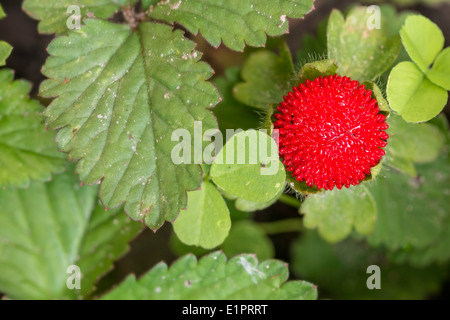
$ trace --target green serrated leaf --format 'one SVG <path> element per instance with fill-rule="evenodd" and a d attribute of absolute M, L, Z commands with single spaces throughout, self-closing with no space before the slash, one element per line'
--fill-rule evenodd
<path fill-rule="evenodd" d="M 153 229 L 160 227 L 166 219 L 171 221 L 177 217 L 181 208 L 186 208 L 186 190 L 196 190 L 203 179 L 199 165 L 175 164 L 171 154 L 178 143 L 197 151 L 193 141 L 171 141 L 173 132 L 179 129 L 195 138 L 194 121 L 201 121 L 203 131 L 217 127 L 213 114 L 205 108 L 214 106 L 219 98 L 213 84 L 204 81 L 211 76 L 211 69 L 206 63 L 198 62 L 200 56 L 194 49 L 194 43 L 184 38 L 181 31 L 172 32 L 172 28 L 163 24 L 143 23 L 134 32 L 128 25 L 120 25 L 98 20 L 87 20 L 85 27 L 78 31 L 71 31 L 68 36 L 55 39 L 49 46 L 50 57 L 42 71 L 50 78 L 41 85 L 41 95 L 47 97 L 57 97 L 46 110 L 47 122 L 50 127 L 59 129 L 57 140 L 61 149 L 69 153 L 69 157 L 78 160 L 77 170 L 82 181 L 89 184 L 102 181 L 100 197 L 104 205 L 109 208 L 116 207 L 125 201 L 125 210 L 134 220 L 142 220 Z"/>
<path fill-rule="evenodd" d="M 424 172 L 417 179 L 385 168 L 373 182 L 366 184 L 374 199 L 378 210 L 378 216 L 374 231 L 368 238 L 369 243 L 374 246 L 382 245 L 391 250 L 395 250 L 408 247 L 423 248 L 428 246 L 436 240 L 442 229 L 444 219 L 448 214 L 448 195 L 444 194 L 448 191 L 448 179 L 438 179 L 433 175 L 447 169 L 442 169 L 437 166 L 434 172 Z"/>
<path fill-rule="evenodd" d="M 450 90 L 450 47 L 448 47 L 439 54 L 436 59 L 431 69 L 427 73 L 427 77 L 434 83 L 438 85 L 447 90 Z"/>
<path fill-rule="evenodd" d="M 328 57 L 335 60 L 339 66 L 338 72 L 342 75 L 351 77 L 352 79 L 360 81 L 367 80 L 374 80 L 390 67 L 396 59 L 401 49 L 401 42 L 399 36 L 390 36 L 386 21 L 381 20 L 381 24 L 379 29 L 370 25 L 372 17 L 372 13 L 368 12 L 367 7 L 356 7 L 349 12 L 345 20 L 341 12 L 334 10 L 330 16 L 329 21 L 327 34 L 328 52 Z"/>
<path fill-rule="evenodd" d="M 188 192 L 188 203 L 186 211 L 181 211 L 180 215 L 174 223 L 174 230 L 179 239 L 185 244 L 190 245 L 200 246 L 207 249 L 211 249 L 216 247 L 222 243 L 228 235 L 231 225 L 230 214 L 227 206 L 224 200 L 213 184 L 209 182 L 204 182 L 200 190 Z"/>
<path fill-rule="evenodd" d="M 244 220 L 233 223 L 229 236 L 226 239 L 221 248 L 226 255 L 230 257 L 238 254 L 247 253 L 255 253 L 259 260 L 264 260 L 273 258 L 275 253 L 274 245 L 273 244 L 264 231 L 257 223 L 247 220 Z"/>
<path fill-rule="evenodd" d="M 112 269 L 114 261 L 124 255 L 128 250 L 128 244 L 143 228 L 143 224 L 132 221 L 124 213 L 122 208 L 114 209 L 106 211 L 101 205 L 97 205 L 90 215 L 83 237 L 83 242 L 79 249 L 78 258 L 75 262 L 80 268 L 82 272 L 81 291 L 75 291 L 72 296 L 78 294 L 77 298 L 82 297 L 86 297 L 90 298 L 95 284 L 100 277 Z"/>
<path fill-rule="evenodd" d="M 422 72 L 426 73 L 429 67 L 443 48 L 445 39 L 443 34 L 439 27 L 433 22 L 427 18 L 421 15 L 411 15 L 406 19 L 405 23 L 400 32 L 401 38 L 404 46 L 412 60 L 416 63 Z"/>
<path fill-rule="evenodd" d="M 43 119 L 41 114 L 43 107 L 36 101 L 32 100 L 27 96 L 32 86 L 27 82 L 18 80 L 13 81 L 13 71 L 4 68 L 0 73 L 0 186 L 12 185 L 17 186 L 27 186 L 31 179 L 40 180 L 49 180 L 52 174 L 63 170 L 66 163 L 65 157 L 58 153 L 54 140 L 55 136 L 53 132 L 45 131 L 42 123 Z"/>
<path fill-rule="evenodd" d="M 387 95 L 389 102 L 391 108 L 402 116 L 407 122 L 424 122 L 433 118 L 439 114 L 445 106 L 448 98 L 448 94 L 446 90 L 434 84 L 426 78 L 425 74 L 413 63 L 408 61 L 399 63 L 391 72 L 388 80 L 387 91 Z"/>
<path fill-rule="evenodd" d="M 226 192 L 236 197 L 255 202 L 265 202 L 269 201 L 279 194 L 280 190 L 284 189 L 285 175 L 284 165 L 279 161 L 278 149 L 274 140 L 263 132 L 254 130 L 248 130 L 236 134 L 229 140 L 219 153 L 211 168 L 211 177 L 214 183 L 220 188 Z"/>
<path fill-rule="evenodd" d="M 292 83 L 294 70 L 289 50 L 286 45 L 282 45 L 280 51 L 280 56 L 270 51 L 266 50 L 259 51 L 251 55 L 242 69 L 242 78 L 244 82 L 236 85 L 234 89 L 234 94 L 237 100 L 247 105 L 260 109 L 267 110 L 270 105 L 277 104 L 283 100 L 283 96 L 292 88 L 293 82 Z"/>
<path fill-rule="evenodd" d="M 385 254 L 380 250 L 372 249 L 362 242 L 355 241 L 350 238 L 335 245 L 331 245 L 324 241 L 314 232 L 308 232 L 294 243 L 292 250 L 292 269 L 295 274 L 315 281 L 323 291 L 323 298 L 346 300 L 374 300 L 383 299 L 387 300 L 398 299 L 423 299 L 439 291 L 441 284 L 447 273 L 447 267 L 414 268 L 404 264 L 394 264 L 387 259 Z M 380 266 L 380 272 L 381 290 L 368 290 L 367 282 L 371 274 L 366 271 L 370 265 Z"/>
<path fill-rule="evenodd" d="M 386 164 L 412 176 L 418 176 L 413 163 L 424 163 L 434 161 L 438 156 L 444 144 L 445 138 L 438 128 L 432 125 L 426 123 L 420 124 L 411 124 L 406 122 L 400 117 L 396 115 L 391 115 L 388 119 L 389 128 L 386 132 L 390 135 L 386 149 Z"/>
<path fill-rule="evenodd" d="M 305 227 L 310 228 L 318 228 L 319 233 L 328 241 L 333 243 L 341 240 L 348 236 L 354 227 L 358 233 L 365 235 L 370 234 L 373 230 L 377 216 L 377 209 L 370 193 L 363 184 L 348 188 L 338 189 L 308 196 L 300 208 L 301 212 L 305 214 L 304 223 Z"/>
<path fill-rule="evenodd" d="M 225 137 L 226 133 L 226 129 L 240 129 L 245 130 L 259 127 L 260 121 L 260 117 L 255 110 L 237 101 L 233 95 L 233 87 L 241 81 L 240 74 L 241 70 L 238 68 L 227 68 L 225 71 L 225 76 L 215 79 L 215 83 L 223 99 L 213 110 L 213 111 L 217 118 L 219 124 L 219 128 Z"/>
<path fill-rule="evenodd" d="M 39 21 L 38 29 L 40 33 L 48 34 L 55 33 L 59 34 L 66 33 L 70 31 L 67 25 L 67 21 L 70 17 L 77 15 L 77 11 L 69 10 L 70 6 L 76 6 L 80 11 L 81 21 L 88 17 L 90 18 L 95 17 L 101 19 L 107 19 L 120 9 L 121 5 L 124 5 L 120 1 L 124 2 L 127 0 L 79 0 L 75 1 L 71 0 L 54 0 L 50 1 L 34 0 L 25 0 L 23 3 L 23 10 L 31 17 Z"/>
<path fill-rule="evenodd" d="M 207 0 L 170 0 L 159 2 L 149 14 L 151 18 L 157 19 L 171 23 L 177 22 L 196 35 L 199 31 L 211 45 L 218 47 L 222 41 L 227 47 L 238 51 L 243 50 L 246 44 L 256 47 L 262 47 L 266 42 L 266 34 L 270 36 L 280 36 L 288 31 L 288 18 L 301 18 L 313 8 L 313 0 L 216 0 L 212 2 Z"/>
<path fill-rule="evenodd" d="M 299 300 L 304 299 L 312 300 L 317 298 L 317 290 L 312 284 L 302 281 L 292 281 L 285 283 L 288 276 L 288 270 L 286 265 L 280 261 L 274 260 L 269 260 L 259 263 L 254 255 L 242 255 L 232 258 L 227 262 L 225 255 L 219 252 L 215 252 L 198 260 L 192 255 L 187 255 L 179 259 L 169 268 L 165 263 L 161 263 L 156 266 L 140 279 L 136 280 L 135 276 L 130 276 L 118 287 L 102 298 L 104 299 L 121 300 L 137 299 L 146 300 L 177 300 L 181 299 L 200 300 L 227 300 L 286 299 Z"/>
<path fill-rule="evenodd" d="M 45 183 L 33 181 L 27 189 L 6 188 L 0 191 L 0 201 L 3 205 L 0 209 L 0 290 L 12 299 L 72 299 L 84 297 L 91 291 L 96 280 L 113 266 L 113 261 L 126 251 L 128 241 L 143 227 L 135 222 L 129 224 L 129 220 L 119 209 L 106 213 L 100 205 L 93 211 L 97 197 L 97 187 L 81 187 L 75 174 L 66 174 L 54 176 L 53 181 Z M 66 270 L 72 265 L 77 265 L 82 273 L 81 289 L 69 290 L 66 285 L 69 275 Z"/>

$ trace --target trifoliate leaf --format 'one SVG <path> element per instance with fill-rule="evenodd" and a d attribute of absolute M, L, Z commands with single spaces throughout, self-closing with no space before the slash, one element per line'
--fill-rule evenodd
<path fill-rule="evenodd" d="M 41 180 L 49 180 L 52 173 L 62 171 L 66 163 L 65 157 L 59 153 L 54 142 L 55 134 L 45 130 L 41 113 L 44 109 L 38 102 L 30 99 L 28 95 L 32 85 L 24 81 L 13 81 L 13 74 L 12 70 L 2 69 L 0 73 L 0 186 L 10 185 L 19 186 L 29 185 L 30 179 Z"/>
<path fill-rule="evenodd" d="M 328 241 L 333 243 L 342 240 L 350 234 L 353 228 L 361 234 L 366 235 L 370 234 L 374 227 L 377 216 L 377 209 L 375 205 L 374 200 L 364 185 L 357 185 L 349 188 L 335 189 L 329 191 L 311 195 L 308 196 L 300 208 L 301 212 L 305 214 L 304 223 L 305 227 L 310 228 L 318 228 L 319 233 Z"/>
<path fill-rule="evenodd" d="M 46 97 L 57 97 L 46 110 L 47 122 L 51 128 L 60 129 L 57 140 L 61 149 L 69 153 L 69 157 L 79 160 L 77 170 L 83 182 L 90 184 L 102 181 L 100 197 L 105 207 L 112 208 L 125 202 L 125 210 L 134 220 L 142 220 L 153 229 L 160 227 L 166 220 L 173 220 L 178 216 L 180 209 L 186 207 L 186 190 L 194 190 L 199 187 L 202 177 L 200 166 L 191 164 L 175 164 L 179 159 L 172 159 L 176 145 L 191 150 L 196 146 L 192 140 L 182 136 L 188 133 L 194 139 L 194 121 L 201 121 L 200 131 L 217 127 L 214 117 L 206 108 L 214 106 L 219 98 L 213 85 L 204 81 L 211 76 L 211 69 L 207 64 L 197 61 L 201 58 L 194 49 L 194 43 L 184 38 L 180 30 L 173 32 L 171 27 L 162 24 L 142 23 L 137 30 L 131 30 L 129 26 L 114 24 L 99 20 L 87 20 L 84 28 L 70 32 L 68 36 L 56 38 L 49 46 L 50 57 L 42 70 L 50 79 L 42 83 L 40 93 Z M 177 129 L 181 130 L 180 137 L 171 138 Z M 197 160 L 190 156 L 188 163 Z M 189 158 L 190 151 L 183 150 Z M 196 155 L 201 151 L 195 149 Z"/>
<path fill-rule="evenodd" d="M 301 18 L 313 8 L 313 0 L 217 0 L 213 1 L 205 0 L 170 0 L 159 2 L 149 14 L 152 18 L 172 23 L 177 22 L 196 35 L 199 31 L 211 45 L 218 47 L 222 41 L 228 47 L 234 50 L 243 50 L 246 44 L 257 47 L 263 46 L 266 41 L 266 34 L 270 36 L 280 36 L 288 31 L 288 18 Z"/>
<path fill-rule="evenodd" d="M 234 94 L 237 100 L 247 105 L 261 109 L 267 110 L 270 105 L 280 103 L 283 99 L 283 95 L 292 88 L 294 68 L 292 63 L 292 59 L 288 47 L 284 45 L 280 47 L 280 56 L 268 50 L 259 51 L 250 56 L 242 70 L 242 78 L 244 82 L 236 85 L 234 89 Z"/>
<path fill-rule="evenodd" d="M 418 176 L 413 163 L 424 163 L 434 161 L 438 156 L 444 144 L 445 138 L 439 129 L 432 125 L 426 123 L 420 124 L 411 124 L 406 122 L 400 117 L 396 115 L 391 115 L 388 119 L 389 128 L 387 131 L 390 136 L 386 148 L 385 164 L 391 166 L 412 176 Z"/>
<path fill-rule="evenodd" d="M 323 291 L 322 298 L 357 300 L 391 299 L 423 299 L 439 291 L 442 281 L 447 276 L 447 267 L 414 268 L 406 264 L 395 264 L 389 261 L 384 253 L 380 250 L 372 249 L 362 242 L 355 241 L 350 238 L 335 245 L 331 245 L 324 241 L 314 232 L 308 232 L 294 243 L 292 250 L 292 270 L 297 276 L 306 278 L 315 281 Z M 368 266 L 380 266 L 380 290 L 375 289 L 369 290 L 367 283 L 373 272 L 367 273 Z"/>
<path fill-rule="evenodd" d="M 424 122 L 433 118 L 439 114 L 446 105 L 448 97 L 447 91 L 441 87 L 432 83 L 418 67 L 412 62 L 407 61 L 400 63 L 391 71 L 387 86 L 387 95 L 389 102 L 391 108 L 402 116 L 407 122 Z"/>
<path fill-rule="evenodd" d="M 439 54 L 436 59 L 430 71 L 428 71 L 427 76 L 433 83 L 438 85 L 447 90 L 450 90 L 450 47 L 448 47 Z"/>
<path fill-rule="evenodd" d="M 272 242 L 268 237 L 263 229 L 255 222 L 247 220 L 234 222 L 229 234 L 229 235 L 221 246 L 221 248 L 226 255 L 231 257 L 238 254 L 247 253 L 253 253 L 261 260 L 269 259 L 274 257 L 275 250 Z"/>
<path fill-rule="evenodd" d="M 417 248 L 424 248 L 434 243 L 442 231 L 444 220 L 448 213 L 448 178 L 436 179 L 441 175 L 448 177 L 447 170 L 436 163 L 432 162 L 434 170 L 419 172 L 419 177 L 415 178 L 396 172 L 385 167 L 374 182 L 368 183 L 367 187 L 373 196 L 378 210 L 378 214 L 374 232 L 367 238 L 370 244 L 376 246 L 382 245 L 390 250 L 412 247 Z"/>
<path fill-rule="evenodd" d="M 429 67 L 443 48 L 445 39 L 443 34 L 439 27 L 433 22 L 427 18 L 421 15 L 411 15 L 406 19 L 405 23 L 400 32 L 401 37 L 404 47 L 413 61 L 417 64 L 421 71 L 426 73 Z"/>
<path fill-rule="evenodd" d="M 200 246 L 207 249 L 211 249 L 216 247 L 222 243 L 228 235 L 231 225 L 230 214 L 227 206 L 224 200 L 214 185 L 209 182 L 203 182 L 200 190 L 192 191 L 188 192 L 188 202 L 187 209 L 181 211 L 180 215 L 174 223 L 174 230 L 179 239 L 185 244 L 190 245 Z"/>
<path fill-rule="evenodd" d="M 281 194 L 283 193 L 284 189 L 280 189 L 280 191 L 279 195 L 275 196 L 273 199 L 266 202 L 256 202 L 250 201 L 240 198 L 236 199 L 235 203 L 236 209 L 245 212 L 252 212 L 261 210 L 265 209 L 269 207 L 276 202 Z"/>
<path fill-rule="evenodd" d="M 187 245 L 180 240 L 173 231 L 170 237 L 169 241 L 169 245 L 172 252 L 177 256 L 181 256 L 187 254 L 193 254 L 198 257 L 200 257 L 207 254 L 211 252 L 211 250 L 202 248 L 202 247 L 197 246 L 193 246 Z"/>
<path fill-rule="evenodd" d="M 361 81 L 368 80 L 374 80 L 390 67 L 396 59 L 401 49 L 401 42 L 398 36 L 390 36 L 386 21 L 382 18 L 379 29 L 376 25 L 371 25 L 371 14 L 366 7 L 357 7 L 352 9 L 345 19 L 341 12 L 334 10 L 330 15 L 327 34 L 328 53 L 328 57 L 335 60 L 339 66 L 338 72 L 342 75 L 348 76 L 355 80 Z"/>
<path fill-rule="evenodd" d="M 66 173 L 54 176 L 53 181 L 45 183 L 33 181 L 27 189 L 15 189 L 10 187 L 0 191 L 0 260 L 0 291 L 13 299 L 73 299 L 83 297 L 91 291 L 96 280 L 112 267 L 113 262 L 127 250 L 127 242 L 142 228 L 139 223 L 132 222 L 119 210 L 106 211 L 100 206 L 93 210 L 97 197 L 97 187 L 80 187 L 77 177 L 72 174 Z M 68 290 L 67 283 L 76 284 L 75 280 L 70 280 L 71 272 L 66 271 L 73 265 L 79 266 L 81 273 L 81 289 Z"/>
<path fill-rule="evenodd" d="M 61 34 L 70 31 L 67 25 L 68 21 L 71 17 L 75 19 L 79 10 L 81 21 L 85 18 L 94 18 L 107 19 L 120 9 L 120 7 L 126 5 L 126 0 L 79 0 L 75 1 L 71 0 L 54 0 L 50 1 L 34 0 L 25 0 L 23 4 L 23 10 L 30 16 L 35 19 L 40 21 L 38 27 L 39 32 L 47 34 L 56 33 Z M 132 0 L 133 4 L 136 0 Z"/>
<path fill-rule="evenodd" d="M 211 177 L 213 181 L 219 188 L 236 197 L 255 202 L 266 202 L 271 200 L 278 195 L 281 189 L 284 189 L 285 177 L 285 172 L 283 164 L 279 161 L 278 150 L 275 141 L 264 132 L 253 130 L 248 130 L 236 134 L 230 139 L 218 154 L 211 168 Z"/>
<path fill-rule="evenodd" d="M 187 255 L 179 259 L 169 268 L 164 262 L 157 265 L 140 279 L 136 280 L 135 276 L 130 276 L 118 287 L 102 298 L 108 300 L 132 300 L 136 299 L 145 300 L 178 300 L 182 299 L 197 300 L 257 300 L 261 299 L 268 300 L 274 299 L 293 300 L 313 300 L 317 298 L 317 289 L 311 284 L 304 281 L 294 281 L 286 282 L 288 275 L 288 267 L 280 261 L 274 260 L 269 260 L 259 263 L 255 256 L 246 254 L 234 257 L 227 262 L 225 255 L 219 252 L 215 252 L 198 260 L 192 255 Z"/>
<path fill-rule="evenodd" d="M 266 209 L 276 202 L 282 195 L 285 189 L 286 188 L 283 188 L 279 189 L 279 193 L 271 199 L 265 202 L 257 202 L 246 200 L 241 198 L 237 198 L 234 205 L 237 210 L 244 212 L 253 212 Z"/>

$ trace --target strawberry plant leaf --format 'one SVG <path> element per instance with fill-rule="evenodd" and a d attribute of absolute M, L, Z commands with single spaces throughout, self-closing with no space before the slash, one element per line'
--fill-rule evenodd
<path fill-rule="evenodd" d="M 364 185 L 359 185 L 348 188 L 337 189 L 308 196 L 300 208 L 301 212 L 305 214 L 304 221 L 305 228 L 318 228 L 319 233 L 328 241 L 332 243 L 340 241 L 349 235 L 354 227 L 358 233 L 365 235 L 370 234 L 373 230 L 377 216 L 377 210 L 374 200 L 369 192 Z"/>
<path fill-rule="evenodd" d="M 438 26 L 433 22 L 427 18 L 421 15 L 410 15 L 406 20 L 404 25 L 400 31 L 401 38 L 404 46 L 410 57 L 418 66 L 422 72 L 426 73 L 429 67 L 444 47 L 444 35 Z"/>
<path fill-rule="evenodd" d="M 395 61 L 401 49 L 401 42 L 399 36 L 389 36 L 389 30 L 383 18 L 381 28 L 377 29 L 369 26 L 370 14 L 365 7 L 356 7 L 350 11 L 345 20 L 342 13 L 336 9 L 330 15 L 327 34 L 328 57 L 335 60 L 339 66 L 338 73 L 342 75 L 351 77 L 354 80 L 362 81 L 367 80 L 374 80 L 389 68 Z"/>
<path fill-rule="evenodd" d="M 0 201 L 3 205 L 0 209 L 0 290 L 13 299 L 72 299 L 84 297 L 91 291 L 96 280 L 112 267 L 113 262 L 127 250 L 127 242 L 143 227 L 137 223 L 130 223 L 129 219 L 118 210 L 106 213 L 100 205 L 94 210 L 97 192 L 97 187 L 80 187 L 76 175 L 67 173 L 54 176 L 53 181 L 45 183 L 33 181 L 27 189 L 16 189 L 9 187 L 0 191 Z M 69 290 L 66 285 L 69 275 L 66 270 L 72 265 L 78 265 L 82 274 L 80 290 Z"/>
<path fill-rule="evenodd" d="M 200 166 L 181 163 L 177 166 L 172 160 L 172 151 L 179 141 L 172 141 L 171 135 L 176 129 L 187 130 L 194 137 L 194 121 L 202 121 L 203 130 L 218 127 L 212 112 L 206 109 L 215 105 L 219 98 L 214 86 L 206 81 L 211 75 L 211 68 L 205 63 L 197 61 L 201 58 L 194 49 L 194 43 L 184 38 L 180 30 L 173 32 L 171 27 L 162 24 L 142 23 L 136 31 L 127 26 L 115 24 L 100 20 L 86 20 L 86 26 L 54 40 L 49 47 L 50 57 L 42 70 L 50 79 L 43 82 L 40 89 L 41 96 L 57 97 L 46 110 L 47 124 L 54 129 L 59 129 L 57 140 L 61 149 L 69 154 L 70 158 L 78 160 L 77 170 L 83 182 L 91 184 L 101 181 L 100 197 L 105 207 L 114 208 L 125 202 L 125 210 L 133 220 L 142 220 L 153 229 L 160 227 L 166 219 L 171 221 L 177 217 L 181 208 L 186 208 L 186 190 L 194 190 L 199 187 L 202 177 Z M 188 141 L 189 149 L 193 142 Z"/>
<path fill-rule="evenodd" d="M 438 166 L 433 166 L 434 170 L 419 172 L 419 178 L 414 178 L 385 168 L 379 175 L 374 183 L 369 183 L 368 187 L 376 203 L 378 214 L 374 231 L 368 238 L 369 243 L 374 246 L 383 246 L 391 250 L 396 250 L 409 247 L 418 248 L 424 248 L 434 243 L 442 231 L 445 219 L 448 214 L 448 178 L 436 179 L 442 175 L 448 177 L 445 173 L 448 169 L 448 162 L 445 168 Z"/>
<path fill-rule="evenodd" d="M 386 147 L 386 155 L 385 164 L 395 168 L 412 176 L 418 176 L 414 164 L 415 163 L 424 163 L 434 161 L 438 156 L 444 144 L 445 138 L 439 129 L 432 125 L 426 123 L 420 124 L 412 124 L 405 122 L 400 116 L 392 115 L 388 119 L 389 128 L 387 131 L 390 136 L 389 141 Z"/>
<path fill-rule="evenodd" d="M 292 80 L 294 72 L 294 68 L 292 63 L 292 59 L 288 47 L 284 44 L 280 49 L 280 56 L 270 51 L 266 50 L 259 51 L 251 55 L 244 66 L 241 75 L 244 82 L 236 85 L 234 89 L 234 94 L 237 100 L 247 105 L 260 109 L 266 110 L 270 105 L 280 103 L 283 99 L 283 95 L 292 88 L 293 83 Z"/>
<path fill-rule="evenodd" d="M 409 263 L 415 266 L 421 267 L 429 265 L 433 263 L 446 263 L 450 258 L 450 214 L 448 211 L 448 198 L 450 194 L 450 164 L 444 152 L 435 162 L 419 165 L 418 170 L 425 181 L 421 181 L 428 185 L 427 189 L 436 188 L 441 192 L 440 196 L 436 193 L 432 200 L 434 200 L 429 206 L 433 211 L 440 207 L 440 212 L 445 213 L 445 217 L 441 222 L 441 227 L 435 240 L 430 244 L 422 248 L 417 248 L 410 246 L 405 247 L 393 253 L 392 258 L 396 261 Z M 425 198 L 418 201 L 426 202 Z M 433 184 L 430 183 L 432 180 Z"/>
<path fill-rule="evenodd" d="M 407 122 L 424 122 L 433 118 L 439 114 L 446 105 L 448 98 L 448 94 L 446 90 L 432 83 L 418 67 L 412 62 L 406 61 L 400 63 L 391 71 L 387 86 L 387 95 L 389 102 L 391 108 L 402 116 Z"/>
<path fill-rule="evenodd" d="M 229 235 L 221 246 L 221 248 L 226 255 L 231 257 L 239 254 L 251 252 L 257 256 L 259 260 L 264 260 L 273 258 L 275 253 L 274 245 L 265 232 L 257 223 L 247 220 L 234 222 Z"/>
<path fill-rule="evenodd" d="M 447 90 L 450 90 L 450 76 L 449 78 L 450 70 L 450 47 L 448 47 L 439 54 L 436 59 L 430 71 L 428 71 L 427 76 L 432 82 L 438 85 Z"/>
<path fill-rule="evenodd" d="M 136 280 L 135 276 L 130 276 L 118 287 L 102 298 L 106 300 L 132 300 L 136 299 L 149 300 L 178 300 L 182 299 L 199 300 L 231 300 L 235 299 L 244 300 L 250 299 L 255 300 L 260 299 L 269 300 L 273 299 L 298 300 L 313 300 L 317 298 L 317 289 L 311 284 L 304 281 L 294 281 L 286 282 L 288 275 L 288 267 L 280 261 L 274 260 L 267 260 L 259 263 L 255 255 L 244 254 L 233 258 L 227 261 L 225 255 L 219 252 L 214 252 L 197 261 L 196 257 L 192 255 L 187 255 L 178 259 L 170 268 L 164 263 L 158 264 L 140 279 Z"/>
<path fill-rule="evenodd" d="M 216 247 L 222 243 L 228 235 L 231 225 L 230 214 L 227 206 L 224 200 L 213 184 L 209 182 L 203 182 L 200 190 L 192 191 L 188 192 L 188 202 L 187 209 L 181 211 L 180 215 L 174 223 L 174 230 L 178 238 L 185 244 L 190 245 L 200 246 L 207 249 L 211 249 Z"/>
<path fill-rule="evenodd" d="M 270 36 L 280 36 L 288 31 L 288 18 L 301 18 L 313 8 L 313 0 L 217 0 L 213 1 L 203 0 L 169 0 L 159 2 L 148 15 L 152 18 L 172 23 L 176 22 L 181 24 L 193 34 L 200 32 L 211 45 L 218 47 L 223 42 L 225 46 L 238 51 L 243 50 L 246 44 L 256 47 L 262 47 L 266 42 L 266 34 Z"/>
<path fill-rule="evenodd" d="M 388 260 L 385 253 L 380 250 L 370 248 L 363 242 L 349 238 L 335 245 L 331 245 L 323 240 L 314 232 L 308 232 L 293 244 L 292 253 L 292 269 L 295 274 L 315 281 L 328 295 L 323 294 L 323 298 L 358 300 L 424 299 L 430 295 L 439 291 L 442 280 L 446 278 L 447 270 L 445 266 L 440 267 L 434 266 L 427 268 L 418 269 L 405 264 L 395 264 Z M 381 290 L 368 290 L 367 281 L 370 276 L 367 272 L 367 268 L 372 265 L 380 266 L 381 276 Z"/>
<path fill-rule="evenodd" d="M 19 186 L 29 185 L 30 179 L 41 180 L 49 180 L 52 173 L 63 171 L 66 162 L 65 157 L 58 153 L 54 140 L 55 136 L 53 132 L 45 131 L 43 124 L 43 118 L 41 114 L 44 109 L 37 101 L 32 100 L 27 96 L 32 86 L 27 82 L 19 80 L 13 81 L 14 72 L 8 69 L 1 69 L 0 74 L 0 186 L 10 185 Z"/>
<path fill-rule="evenodd" d="M 230 139 L 218 154 L 211 168 L 211 177 L 213 181 L 219 188 L 236 197 L 255 202 L 266 202 L 271 200 L 279 194 L 280 190 L 284 189 L 285 175 L 284 165 L 280 162 L 278 154 L 278 149 L 274 140 L 263 132 L 254 130 L 247 130 L 236 134 Z"/>
<path fill-rule="evenodd" d="M 107 19 L 127 3 L 123 0 L 79 0 L 75 1 L 71 0 L 55 0 L 51 1 L 33 0 L 25 0 L 23 3 L 23 10 L 30 16 L 35 19 L 40 21 L 38 25 L 38 30 L 40 33 L 49 34 L 55 33 L 60 34 L 68 32 L 67 21 L 74 13 L 67 9 L 71 6 L 76 5 L 80 11 L 80 15 L 82 19 L 88 17 L 95 17 L 101 19 Z M 133 4 L 136 0 L 132 0 Z"/>

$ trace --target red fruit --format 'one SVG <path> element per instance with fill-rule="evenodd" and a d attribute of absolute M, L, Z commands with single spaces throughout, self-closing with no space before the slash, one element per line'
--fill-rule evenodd
<path fill-rule="evenodd" d="M 275 116 L 274 128 L 279 130 L 279 153 L 288 171 L 299 181 L 305 181 L 308 186 L 320 189 L 332 190 L 335 186 L 340 189 L 344 186 L 356 185 L 370 174 L 370 169 L 378 164 L 385 153 L 383 149 L 389 136 L 385 131 L 388 127 L 385 115 L 381 114 L 376 100 L 372 98 L 372 93 L 357 81 L 353 81 L 349 78 L 335 75 L 326 77 L 319 77 L 312 81 L 306 80 L 306 83 L 292 89 L 277 108 L 278 112 Z"/>

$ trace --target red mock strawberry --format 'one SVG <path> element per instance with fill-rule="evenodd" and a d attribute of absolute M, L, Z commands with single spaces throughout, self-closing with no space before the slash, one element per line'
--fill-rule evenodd
<path fill-rule="evenodd" d="M 288 171 L 299 181 L 305 181 L 308 186 L 331 190 L 336 186 L 339 190 L 344 186 L 356 185 L 370 174 L 371 168 L 377 165 L 385 152 L 382 148 L 386 146 L 388 135 L 385 131 L 388 127 L 385 115 L 381 114 L 376 99 L 372 99 L 372 93 L 357 81 L 353 81 L 349 78 L 335 75 L 326 77 L 319 77 L 312 81 L 307 80 L 305 84 L 293 87 L 293 91 L 284 96 L 284 100 L 276 109 L 274 128 L 279 130 L 279 153 Z"/>

